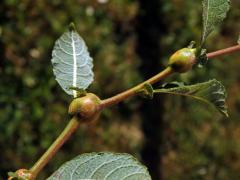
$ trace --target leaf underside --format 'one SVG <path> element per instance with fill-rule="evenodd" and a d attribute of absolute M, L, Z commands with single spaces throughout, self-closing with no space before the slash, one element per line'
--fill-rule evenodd
<path fill-rule="evenodd" d="M 84 41 L 78 34 L 75 30 L 69 30 L 62 35 L 55 43 L 52 53 L 52 57 L 53 71 L 57 81 L 67 94 L 72 95 L 76 97 L 77 91 L 69 88 L 72 87 L 76 87 L 81 89 L 85 89 L 92 83 L 94 74 L 93 76 L 92 68 L 93 66 L 92 59 L 90 56 Z"/>
<path fill-rule="evenodd" d="M 230 1 L 228 0 L 204 0 L 202 1 L 203 7 L 203 29 L 201 43 L 202 45 L 206 40 L 207 36 L 223 21 L 226 16 L 227 13 L 230 8 Z"/>
<path fill-rule="evenodd" d="M 57 171 L 48 178 L 48 180 L 71 180 L 84 179 L 105 180 L 152 180 L 145 166 L 141 165 L 135 158 L 128 154 L 120 153 L 122 154 L 116 153 L 110 153 L 104 152 L 102 153 L 88 153 L 78 156 L 72 160 L 67 162 L 60 167 Z"/>
<path fill-rule="evenodd" d="M 224 87 L 220 82 L 215 79 L 202 83 L 199 83 L 194 85 L 182 86 L 171 88 L 160 89 L 154 90 L 154 93 L 165 93 L 184 96 L 191 97 L 204 102 L 208 104 L 214 105 L 221 113 L 227 117 L 228 117 L 227 108 L 225 101 L 226 97 L 226 92 Z"/>

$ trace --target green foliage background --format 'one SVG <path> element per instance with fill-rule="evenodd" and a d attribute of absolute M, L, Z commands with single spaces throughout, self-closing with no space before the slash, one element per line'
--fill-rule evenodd
<path fill-rule="evenodd" d="M 77 30 L 85 40 L 94 61 L 95 80 L 89 90 L 97 94 L 102 98 L 108 97 L 139 83 L 143 78 L 139 70 L 141 63 L 139 56 L 136 52 L 137 38 L 136 30 L 138 13 L 145 13 L 140 7 L 138 1 L 130 0 L 80 0 L 76 1 L 70 0 L 61 1 L 57 0 L 48 1 L 38 0 L 33 1 L 3 0 L 0 6 L 1 13 L 0 20 L 0 138 L 0 179 L 6 178 L 6 173 L 20 168 L 30 168 L 58 135 L 68 122 L 67 108 L 71 98 L 63 92 L 54 78 L 50 61 L 52 48 L 55 40 L 64 32 L 71 21 L 75 22 Z M 164 104 L 166 110 L 163 115 L 164 121 L 163 143 L 159 149 L 163 158 L 158 162 L 162 164 L 162 179 L 240 179 L 240 125 L 239 121 L 240 111 L 240 76 L 239 72 L 240 64 L 240 58 L 239 53 L 234 55 L 220 57 L 209 62 L 206 68 L 196 68 L 191 72 L 180 76 L 176 75 L 166 80 L 181 80 L 189 84 L 215 78 L 222 81 L 226 87 L 229 95 L 227 100 L 229 107 L 230 118 L 227 120 L 205 104 L 200 104 L 189 99 L 164 95 L 165 99 Z M 141 117 L 139 107 L 144 100 L 137 97 L 115 107 L 105 110 L 96 126 L 88 127 L 83 126 L 71 140 L 67 142 L 41 174 L 39 179 L 43 179 L 49 175 L 64 162 L 84 152 L 103 151 L 128 152 L 141 159 L 140 152 L 144 146 L 145 136 L 141 129 Z M 152 59 L 152 61 L 160 61 L 165 65 L 170 54 L 176 50 L 187 45 L 189 41 L 195 39 L 200 40 L 201 30 L 201 1 L 169 0 L 171 1 L 161 1 L 162 5 L 158 10 L 164 14 L 163 19 L 166 31 L 158 40 L 162 50 L 159 59 Z M 232 7 L 228 17 L 224 22 L 223 28 L 219 29 L 209 37 L 207 45 L 208 50 L 212 51 L 236 44 L 240 26 L 239 20 L 240 16 L 239 10 L 240 4 L 239 0 L 232 0 Z M 157 106 L 154 111 L 159 111 Z"/>

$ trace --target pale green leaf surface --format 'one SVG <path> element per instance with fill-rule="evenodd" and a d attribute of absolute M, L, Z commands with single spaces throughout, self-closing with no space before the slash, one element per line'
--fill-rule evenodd
<path fill-rule="evenodd" d="M 53 71 L 57 81 L 67 94 L 72 95 L 76 97 L 77 93 L 76 90 L 70 89 L 70 87 L 74 87 L 82 89 L 86 89 L 93 81 L 93 76 L 92 68 L 93 66 L 92 59 L 90 56 L 84 41 L 78 34 L 75 30 L 69 30 L 62 35 L 55 43 L 52 53 L 52 57 Z"/>
<path fill-rule="evenodd" d="M 209 104 L 213 105 L 223 114 L 228 118 L 227 107 L 225 103 L 226 96 L 226 92 L 224 86 L 218 81 L 214 79 L 203 83 L 199 83 L 194 85 L 182 86 L 171 88 L 166 88 L 154 90 L 154 93 L 165 93 L 184 96 L 191 97 Z"/>
<path fill-rule="evenodd" d="M 84 179 L 105 180 L 152 180 L 145 166 L 141 165 L 135 158 L 128 154 L 122 153 L 111 153 L 105 152 L 103 153 L 88 153 L 78 156 L 72 160 L 65 163 L 55 172 L 47 180 L 77 180 Z"/>
<path fill-rule="evenodd" d="M 202 1 L 203 7 L 203 28 L 201 44 L 203 44 L 205 41 L 208 35 L 223 21 L 226 16 L 227 13 L 230 8 L 230 1 L 228 0 L 204 0 Z"/>

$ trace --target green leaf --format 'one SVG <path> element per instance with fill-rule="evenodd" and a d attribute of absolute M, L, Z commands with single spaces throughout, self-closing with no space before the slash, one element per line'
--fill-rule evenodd
<path fill-rule="evenodd" d="M 86 45 L 84 41 L 75 30 L 74 26 L 75 25 L 71 24 L 69 30 L 62 35 L 55 43 L 52 53 L 52 57 L 53 71 L 57 81 L 66 93 L 75 97 L 77 96 L 77 91 L 73 89 L 70 89 L 70 87 L 76 87 L 80 89 L 85 89 L 92 83 L 94 74 L 93 76 L 92 68 L 93 66 L 92 59 L 89 55 Z"/>
<path fill-rule="evenodd" d="M 230 8 L 230 1 L 228 0 L 204 0 L 202 1 L 203 7 L 203 30 L 202 34 L 201 45 L 203 45 L 206 40 L 207 36 L 223 21 L 226 16 L 227 13 Z"/>
<path fill-rule="evenodd" d="M 238 43 L 240 46 L 240 36 L 239 34 Z"/>
<path fill-rule="evenodd" d="M 191 97 L 204 102 L 208 104 L 214 105 L 221 113 L 227 117 L 228 117 L 227 108 L 226 103 L 225 105 L 226 93 L 224 86 L 218 81 L 214 79 L 203 83 L 199 83 L 194 85 L 182 86 L 171 88 L 167 88 L 154 90 L 154 93 L 165 93 L 184 96 Z"/>
<path fill-rule="evenodd" d="M 141 165 L 135 158 L 128 154 L 120 153 L 122 154 L 116 153 L 112 153 L 105 152 L 101 153 L 88 153 L 78 156 L 72 160 L 65 163 L 55 172 L 47 180 L 70 180 L 85 179 L 108 180 L 148 180 L 152 180 L 145 166 Z"/>

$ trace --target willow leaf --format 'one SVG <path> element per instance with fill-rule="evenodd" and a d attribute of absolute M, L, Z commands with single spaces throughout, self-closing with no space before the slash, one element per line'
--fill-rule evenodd
<path fill-rule="evenodd" d="M 230 1 L 228 0 L 204 0 L 202 1 L 203 7 L 203 29 L 201 43 L 202 45 L 206 40 L 207 36 L 223 21 L 226 16 L 227 13 L 230 8 Z"/>
<path fill-rule="evenodd" d="M 88 153 L 78 156 L 72 160 L 69 161 L 64 164 L 46 180 L 78 180 L 83 179 L 108 180 L 152 180 L 148 172 L 146 167 L 140 164 L 135 158 L 128 154 L 120 153 L 122 154 L 116 153 L 109 153 L 105 152 L 103 153 Z"/>
<path fill-rule="evenodd" d="M 224 86 L 218 81 L 214 79 L 203 83 L 200 83 L 192 85 L 182 86 L 171 88 L 166 88 L 154 90 L 154 93 L 165 93 L 184 96 L 191 97 L 204 102 L 208 104 L 214 105 L 221 113 L 227 117 L 228 117 L 227 108 L 226 103 L 225 105 L 226 93 Z"/>
<path fill-rule="evenodd" d="M 71 28 L 61 36 L 55 43 L 52 53 L 52 57 L 53 71 L 57 81 L 65 92 L 70 95 L 77 96 L 77 91 L 69 87 L 74 87 L 82 89 L 86 89 L 93 81 L 93 76 L 92 68 L 93 66 L 92 59 L 89 55 L 86 45 L 84 41 L 75 30 L 74 28 Z"/>

